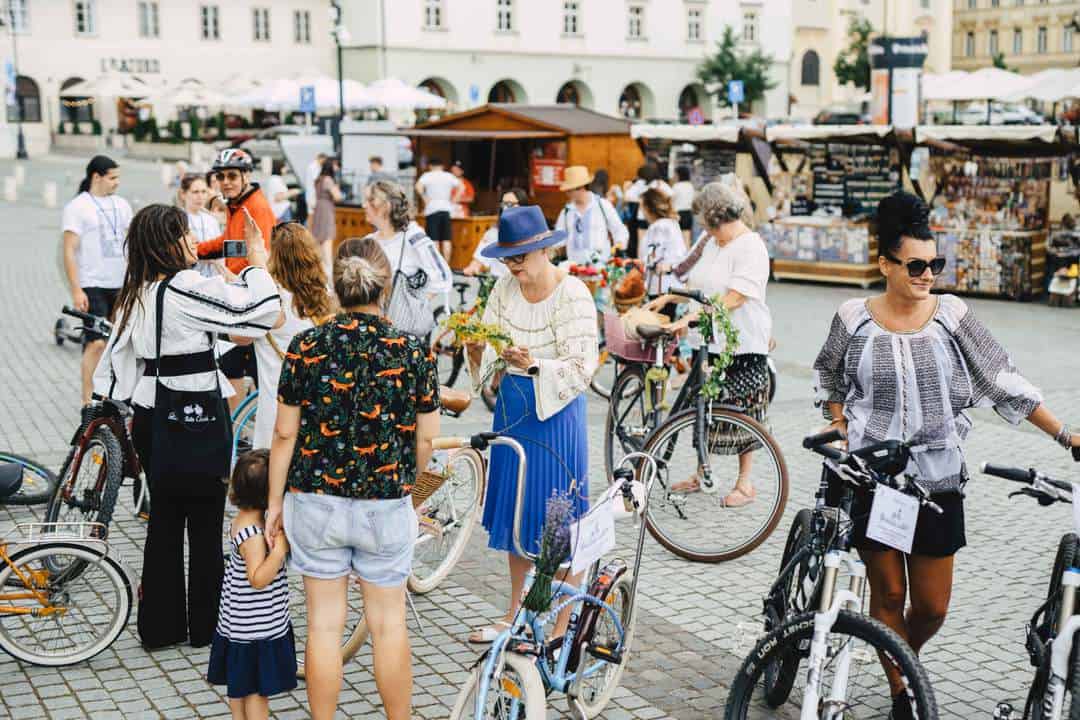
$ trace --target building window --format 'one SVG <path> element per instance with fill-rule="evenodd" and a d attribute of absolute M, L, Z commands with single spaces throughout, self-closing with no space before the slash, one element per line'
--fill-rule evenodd
<path fill-rule="evenodd" d="M 29 20 L 27 4 L 27 0 L 8 0 L 8 6 L 13 33 L 23 34 L 29 31 Z"/>
<path fill-rule="evenodd" d="M 964 53 L 966 57 L 973 57 L 975 53 L 975 37 L 973 32 L 967 32 L 965 38 Z"/>
<path fill-rule="evenodd" d="M 743 12 L 742 25 L 742 38 L 744 43 L 756 43 L 758 40 L 758 16 L 756 12 L 750 11 Z"/>
<path fill-rule="evenodd" d="M 445 21 L 444 4 L 443 0 L 424 0 L 424 24 L 427 29 L 441 29 L 445 27 Z"/>
<path fill-rule="evenodd" d="M 991 7 L 994 8 L 999 8 L 1000 6 L 1000 0 L 991 0 Z"/>
<path fill-rule="evenodd" d="M 703 10 L 698 7 L 689 7 L 687 10 L 687 40 L 693 42 L 700 42 L 704 40 L 703 23 Z"/>
<path fill-rule="evenodd" d="M 641 39 L 645 37 L 644 27 L 645 17 L 645 7 L 641 5 L 631 5 L 628 10 L 628 37 L 632 39 Z"/>
<path fill-rule="evenodd" d="M 818 86 L 820 83 L 820 58 L 816 51 L 812 50 L 808 50 L 803 56 L 801 63 L 801 84 L 805 86 Z"/>
<path fill-rule="evenodd" d="M 619 113 L 624 117 L 632 119 L 640 119 L 644 110 L 642 98 L 640 90 L 635 83 L 624 88 L 619 98 Z"/>
<path fill-rule="evenodd" d="M 510 32 L 514 30 L 513 15 L 513 4 L 514 0 L 496 0 L 497 23 L 496 26 L 498 31 L 503 32 Z"/>
<path fill-rule="evenodd" d="M 74 4 L 75 34 L 80 35 L 92 35 L 96 33 L 96 10 L 94 0 L 77 0 Z"/>
<path fill-rule="evenodd" d="M 1067 26 L 1063 29 L 1062 44 L 1062 52 L 1073 52 L 1073 38 L 1074 28 Z"/>
<path fill-rule="evenodd" d="M 581 34 L 580 23 L 580 9 L 578 0 L 564 0 L 563 5 L 563 34 L 574 36 Z"/>
<path fill-rule="evenodd" d="M 203 40 L 220 40 L 219 8 L 215 5 L 203 5 L 200 7 L 201 29 L 201 36 Z"/>
<path fill-rule="evenodd" d="M 147 38 L 155 38 L 159 37 L 159 2 L 139 2 L 137 7 L 138 13 L 139 33 L 140 37 Z"/>
<path fill-rule="evenodd" d="M 991 58 L 999 54 L 999 45 L 998 30 L 992 30 L 989 32 L 988 47 L 988 51 Z"/>
<path fill-rule="evenodd" d="M 1015 6 L 1023 6 L 1024 4 L 1024 0 L 1016 0 L 1015 4 L 1017 5 Z"/>
<path fill-rule="evenodd" d="M 15 105 L 8 105 L 7 112 L 7 118 L 9 123 L 20 121 L 30 123 L 42 122 L 40 98 L 40 93 L 37 83 L 31 78 L 19 75 L 16 80 Z"/>
<path fill-rule="evenodd" d="M 930 7 L 930 0 L 920 0 L 922 9 L 929 9 Z"/>
<path fill-rule="evenodd" d="M 294 12 L 294 42 L 298 44 L 311 44 L 311 15 L 309 10 L 298 10 Z"/>
<path fill-rule="evenodd" d="M 1023 54 L 1023 33 L 1021 29 L 1018 28 L 1013 31 L 1013 54 L 1018 55 Z"/>
<path fill-rule="evenodd" d="M 1046 26 L 1040 26 L 1037 31 L 1037 52 L 1041 54 L 1046 54 L 1048 47 L 1048 32 Z"/>
<path fill-rule="evenodd" d="M 270 24 L 270 10 L 267 8 L 254 8 L 253 13 L 254 31 L 253 36 L 255 41 L 270 41 L 271 37 Z"/>
<path fill-rule="evenodd" d="M 977 9 L 977 0 L 967 0 L 967 8 L 970 9 Z"/>

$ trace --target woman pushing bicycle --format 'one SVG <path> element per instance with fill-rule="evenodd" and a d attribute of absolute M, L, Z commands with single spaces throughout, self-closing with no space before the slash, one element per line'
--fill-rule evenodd
<path fill-rule="evenodd" d="M 952 295 L 931 295 L 936 277 L 942 273 L 948 260 L 939 255 L 928 222 L 929 209 L 921 198 L 899 191 L 881 201 L 876 214 L 880 270 L 887 282 L 884 294 L 845 302 L 834 317 L 827 339 L 814 365 L 816 396 L 833 428 L 845 435 L 849 451 L 887 440 L 901 440 L 911 445 L 911 459 L 905 472 L 932 493 L 932 500 L 944 510 L 940 516 L 924 508 L 918 512 L 909 554 L 867 537 L 871 502 L 868 492 L 858 494 L 853 509 L 853 543 L 865 563 L 871 590 L 870 614 L 898 632 L 917 653 L 943 624 L 950 598 L 955 553 L 966 544 L 962 492 L 968 476 L 961 444 L 973 425 L 964 410 L 989 406 L 1012 425 L 1026 419 L 1068 449 L 1080 445 L 1080 435 L 1074 435 L 1044 405 L 1040 392 L 1019 373 L 1006 352 L 963 301 Z M 903 685 L 890 673 L 894 718 L 910 717 L 910 704 L 894 702 Z M 904 614 L 905 602 L 910 590 L 911 608 Z"/>

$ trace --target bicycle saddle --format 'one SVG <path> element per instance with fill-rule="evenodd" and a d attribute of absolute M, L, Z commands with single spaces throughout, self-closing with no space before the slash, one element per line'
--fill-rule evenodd
<path fill-rule="evenodd" d="M 2 463 L 0 466 L 0 500 L 4 500 L 16 494 L 21 489 L 23 474 L 23 467 L 16 463 Z"/>
<path fill-rule="evenodd" d="M 888 440 L 866 446 L 850 453 L 865 461 L 870 468 L 879 473 L 893 477 L 901 475 L 907 467 L 910 457 L 910 451 L 906 444 L 897 440 Z"/>
<path fill-rule="evenodd" d="M 461 414 L 468 408 L 471 403 L 471 397 L 468 393 L 443 386 L 440 389 L 440 399 L 442 407 L 452 414 Z"/>
<path fill-rule="evenodd" d="M 670 336 L 671 332 L 665 328 L 655 325 L 643 324 L 636 327 L 637 334 L 642 340 L 651 341 Z"/>

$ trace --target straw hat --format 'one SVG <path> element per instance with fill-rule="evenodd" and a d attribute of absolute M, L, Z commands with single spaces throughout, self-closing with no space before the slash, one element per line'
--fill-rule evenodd
<path fill-rule="evenodd" d="M 593 181 L 594 177 L 585 166 L 576 165 L 567 167 L 564 172 L 564 180 L 560 187 L 560 191 L 568 191 L 583 187 L 590 184 Z"/>

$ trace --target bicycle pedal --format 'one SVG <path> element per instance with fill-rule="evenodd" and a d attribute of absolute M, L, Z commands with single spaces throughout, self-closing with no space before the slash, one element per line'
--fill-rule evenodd
<path fill-rule="evenodd" d="M 531 655 L 537 657 L 541 655 L 538 645 L 534 642 L 529 640 L 512 640 L 507 645 L 508 650 L 515 653 L 525 655 Z"/>
<path fill-rule="evenodd" d="M 587 647 L 588 653 L 597 659 L 614 664 L 621 664 L 623 656 L 622 651 L 607 645 L 590 643 Z"/>

